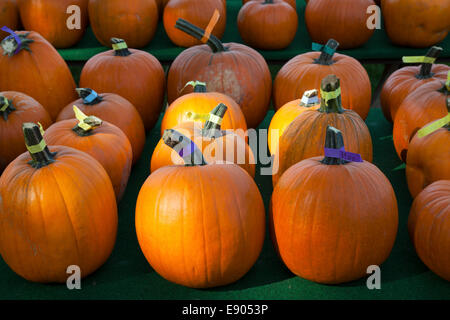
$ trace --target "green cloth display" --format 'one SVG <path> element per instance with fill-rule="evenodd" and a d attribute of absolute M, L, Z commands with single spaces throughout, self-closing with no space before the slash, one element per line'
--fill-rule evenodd
<path fill-rule="evenodd" d="M 339 47 L 337 52 L 352 56 L 357 59 L 371 60 L 375 59 L 384 60 L 397 60 L 400 64 L 402 56 L 409 56 L 424 55 L 428 49 L 416 49 L 396 46 L 391 44 L 382 26 L 382 30 L 375 30 L 373 37 L 362 47 L 349 50 L 340 50 Z M 296 36 L 292 44 L 287 48 L 281 51 L 260 51 L 266 60 L 277 61 L 288 60 L 299 54 L 311 51 L 312 43 L 306 28 L 304 16 L 305 4 L 304 0 L 297 0 L 297 8 L 300 22 Z M 79 44 L 73 48 L 58 50 L 64 59 L 70 61 L 86 61 L 94 55 L 110 49 L 101 45 L 96 39 L 90 27 L 87 32 Z M 161 61 L 173 61 L 185 48 L 175 46 L 166 35 L 162 22 L 160 21 L 156 34 L 148 46 L 142 49 L 152 54 Z M 227 24 L 225 33 L 223 38 L 223 42 L 234 42 L 243 43 L 237 28 L 237 16 L 242 4 L 242 0 L 227 0 Z M 446 58 L 450 58 L 450 35 L 439 45 L 444 49 L 441 57 Z"/>

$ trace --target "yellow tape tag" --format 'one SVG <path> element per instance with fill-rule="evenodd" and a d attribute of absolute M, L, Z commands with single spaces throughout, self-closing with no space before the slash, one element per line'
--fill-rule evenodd
<path fill-rule="evenodd" d="M 196 121 L 194 120 L 208 121 L 210 118 L 210 114 L 201 114 L 193 112 L 186 112 L 185 117 L 187 120 L 191 120 Z"/>
<path fill-rule="evenodd" d="M 4 112 L 9 106 L 9 102 L 8 99 L 4 98 L 6 99 L 4 99 L 5 103 L 0 109 L 0 112 Z"/>
<path fill-rule="evenodd" d="M 337 90 L 330 92 L 326 92 L 321 89 L 320 94 L 321 92 L 321 98 L 325 100 L 325 104 L 328 105 L 328 101 L 334 99 L 338 98 L 341 94 L 341 90 L 340 86 Z"/>
<path fill-rule="evenodd" d="M 428 125 L 429 126 L 424 127 L 417 132 L 417 134 L 419 138 L 424 137 L 432 133 L 441 128 L 447 124 L 450 123 L 450 112 L 448 115 L 441 119 L 435 121 Z"/>
<path fill-rule="evenodd" d="M 210 114 L 208 120 L 213 123 L 219 125 L 221 125 L 223 120 L 224 119 L 216 115 L 212 114 Z"/>
<path fill-rule="evenodd" d="M 30 146 L 26 146 L 28 150 L 31 154 L 35 154 L 43 151 L 46 147 L 47 146 L 45 141 L 43 138 L 40 143 L 36 145 Z"/>
<path fill-rule="evenodd" d="M 38 124 L 40 131 L 41 135 L 44 136 L 45 132 L 41 123 L 40 122 L 36 123 Z"/>
<path fill-rule="evenodd" d="M 450 91 L 450 70 L 448 73 L 446 84 L 445 84 L 448 91 Z"/>
<path fill-rule="evenodd" d="M 118 50 L 127 49 L 128 47 L 126 43 L 124 42 L 118 42 L 120 43 L 116 43 L 112 44 L 112 46 L 113 50 L 117 51 Z"/>
<path fill-rule="evenodd" d="M 179 91 L 182 92 L 186 87 L 191 86 L 195 89 L 195 87 L 200 85 L 205 86 L 206 86 L 206 83 L 205 82 L 195 81 L 191 81 L 187 82 L 185 86 Z"/>
<path fill-rule="evenodd" d="M 73 108 L 73 110 L 75 114 L 76 119 L 79 121 L 78 126 L 79 127 L 85 131 L 88 131 L 92 129 L 93 127 L 85 122 L 85 119 L 88 118 L 81 110 L 74 105 Z"/>
<path fill-rule="evenodd" d="M 419 56 L 411 56 L 407 57 L 403 57 L 402 59 L 404 63 L 426 63 L 433 64 L 436 60 L 436 58 L 435 57 Z"/>

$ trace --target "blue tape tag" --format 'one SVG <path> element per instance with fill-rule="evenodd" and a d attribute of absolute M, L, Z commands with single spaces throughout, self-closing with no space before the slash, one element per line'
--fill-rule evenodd
<path fill-rule="evenodd" d="M 93 89 L 92 91 L 88 96 L 83 99 L 83 102 L 87 104 L 92 103 L 98 96 L 98 95 Z"/>
<path fill-rule="evenodd" d="M 315 51 L 321 51 L 326 53 L 332 56 L 333 55 L 335 54 L 336 50 L 329 47 L 325 45 L 323 45 L 313 42 L 312 45 L 312 50 Z"/>
<path fill-rule="evenodd" d="M 347 161 L 354 162 L 363 162 L 362 158 L 360 154 L 353 153 L 345 151 L 344 147 L 340 149 L 337 149 L 325 148 L 325 156 L 327 157 L 336 158 Z"/>
<path fill-rule="evenodd" d="M 21 41 L 19 36 L 12 30 L 6 26 L 4 26 L 0 29 L 6 32 L 12 34 L 4 39 L 9 39 L 14 38 L 17 44 L 17 49 L 15 50 L 15 54 L 16 54 L 20 51 L 21 45 Z"/>

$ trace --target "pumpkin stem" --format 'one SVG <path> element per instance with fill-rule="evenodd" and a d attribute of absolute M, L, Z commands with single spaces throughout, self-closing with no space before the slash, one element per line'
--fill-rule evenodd
<path fill-rule="evenodd" d="M 0 95 L 0 114 L 3 118 L 5 122 L 6 121 L 8 120 L 8 115 L 12 112 L 16 110 L 13 106 L 13 101 L 11 100 L 9 100 L 5 97 Z"/>
<path fill-rule="evenodd" d="M 99 95 L 93 90 L 89 88 L 76 88 L 76 91 L 80 98 L 83 99 L 83 104 L 88 105 L 95 105 L 103 101 L 103 98 Z"/>
<path fill-rule="evenodd" d="M 332 59 L 333 59 L 334 53 L 337 49 L 339 45 L 337 41 L 333 39 L 329 39 L 326 44 L 322 49 L 320 56 L 316 59 L 313 61 L 317 64 L 326 65 L 331 65 L 334 63 Z"/>
<path fill-rule="evenodd" d="M 423 64 L 422 62 L 419 73 L 415 76 L 419 79 L 427 79 L 432 77 L 433 73 L 431 72 L 433 64 L 434 63 L 427 62 Z M 426 57 L 437 59 L 443 50 L 442 48 L 436 46 L 432 46 L 434 47 L 430 48 L 426 55 Z"/>
<path fill-rule="evenodd" d="M 99 118 L 94 116 L 87 116 L 80 110 L 75 106 L 73 108 L 75 115 L 76 119 L 80 122 L 72 129 L 78 136 L 83 137 L 89 136 L 93 134 L 93 129 L 94 129 L 102 125 L 103 121 Z"/>
<path fill-rule="evenodd" d="M 327 126 L 326 132 L 325 147 L 326 148 L 339 150 L 345 147 L 344 144 L 343 136 L 341 131 L 331 126 Z M 320 162 L 326 165 L 340 165 L 348 163 L 348 161 L 339 158 L 329 157 L 325 156 Z"/>
<path fill-rule="evenodd" d="M 340 89 L 340 80 L 334 75 L 329 75 L 323 79 L 321 85 L 321 105 L 318 111 L 325 113 L 343 113 L 344 111 L 342 105 Z"/>
<path fill-rule="evenodd" d="M 117 56 L 125 57 L 131 55 L 132 53 L 128 48 L 127 44 L 126 43 L 123 39 L 115 38 L 111 38 L 111 44 L 114 51 L 114 55 Z"/>
<path fill-rule="evenodd" d="M 266 1 L 262 4 L 273 4 L 274 3 L 273 0 L 264 0 Z"/>
<path fill-rule="evenodd" d="M 186 84 L 180 92 L 184 90 L 187 86 L 192 86 L 193 88 L 193 92 L 198 93 L 205 93 L 207 92 L 206 83 L 202 82 L 198 81 L 190 81 L 186 83 Z"/>
<path fill-rule="evenodd" d="M 319 104 L 318 96 L 318 92 L 316 89 L 312 89 L 314 90 L 305 91 L 302 98 L 300 102 L 300 106 L 303 107 L 311 107 L 316 105 Z"/>
<path fill-rule="evenodd" d="M 209 138 L 215 138 L 219 137 L 223 135 L 221 131 L 221 126 L 223 118 L 227 110 L 228 109 L 226 105 L 222 103 L 221 103 L 213 109 L 210 113 L 209 119 L 206 121 L 202 130 L 202 136 Z"/>
<path fill-rule="evenodd" d="M 22 50 L 26 50 L 30 52 L 31 52 L 29 45 L 35 41 L 31 39 L 26 38 L 29 36 L 30 32 L 26 33 L 17 35 L 20 40 L 20 48 L 18 43 L 16 40 L 13 36 L 9 36 L 3 39 L 0 44 L 3 50 L 3 55 L 7 55 L 10 57 L 14 56 L 14 55 Z M 18 48 L 18 52 L 16 52 L 17 50 Z"/>
<path fill-rule="evenodd" d="M 177 131 L 173 129 L 166 129 L 163 134 L 162 138 L 165 144 L 174 150 L 182 157 L 184 161 L 186 166 L 205 165 L 207 164 L 204 158 L 202 153 L 193 141 L 184 135 Z"/>
<path fill-rule="evenodd" d="M 202 40 L 206 31 L 202 29 L 181 18 L 176 21 L 175 27 L 180 30 L 197 39 Z M 208 39 L 206 43 L 211 49 L 213 53 L 216 53 L 226 51 L 226 50 L 221 41 L 215 36 L 211 34 Z"/>
<path fill-rule="evenodd" d="M 42 135 L 40 127 L 34 123 L 25 123 L 22 125 L 26 146 L 32 159 L 29 163 L 32 167 L 38 169 L 48 165 L 55 162 L 56 153 L 52 153 L 48 148 Z"/>

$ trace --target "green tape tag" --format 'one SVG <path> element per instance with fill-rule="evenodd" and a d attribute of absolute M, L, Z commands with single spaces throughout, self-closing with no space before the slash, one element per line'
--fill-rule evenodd
<path fill-rule="evenodd" d="M 45 141 L 43 138 L 40 143 L 36 145 L 30 146 L 26 146 L 28 150 L 31 154 L 35 154 L 43 151 L 46 147 L 47 146 Z"/>
<path fill-rule="evenodd" d="M 402 58 L 404 64 L 405 63 L 426 63 L 433 64 L 436 60 L 437 59 L 433 57 L 421 56 L 410 56 L 406 57 L 406 56 Z"/>
<path fill-rule="evenodd" d="M 325 100 L 326 105 L 328 105 L 328 101 L 334 99 L 338 98 L 341 94 L 341 90 L 340 86 L 337 90 L 330 92 L 326 92 L 321 89 L 321 98 Z"/>
<path fill-rule="evenodd" d="M 418 137 L 421 138 L 426 136 L 432 133 L 441 128 L 447 124 L 450 123 L 450 112 L 448 115 L 443 118 L 440 119 L 435 121 L 419 130 L 417 133 Z"/>

